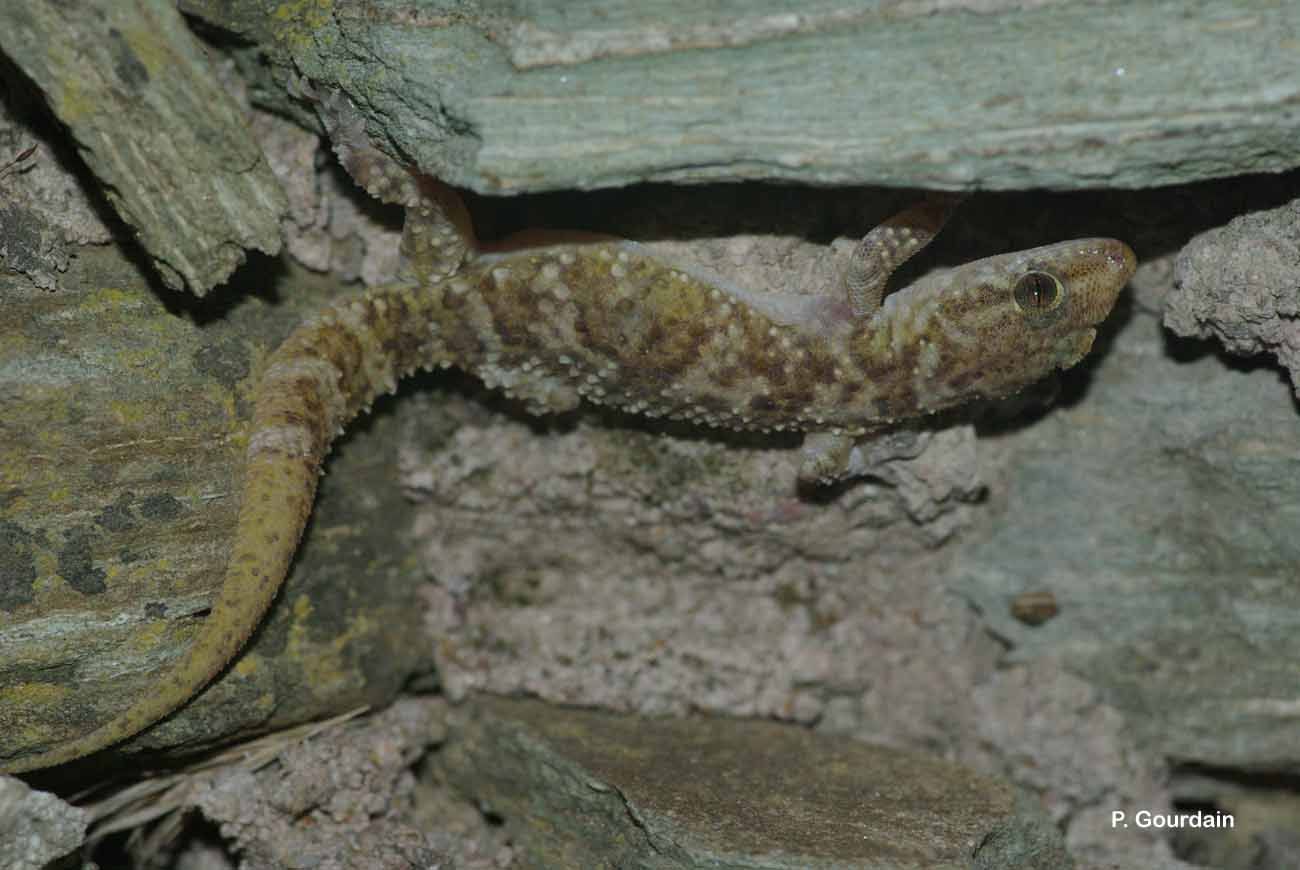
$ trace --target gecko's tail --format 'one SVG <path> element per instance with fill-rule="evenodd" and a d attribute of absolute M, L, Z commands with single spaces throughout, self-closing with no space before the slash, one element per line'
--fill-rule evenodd
<path fill-rule="evenodd" d="M 1 773 L 19 773 L 61 764 L 108 747 L 138 733 L 186 703 L 224 669 L 244 645 L 276 595 L 295 552 L 313 504 L 321 463 L 342 427 L 383 392 L 393 391 L 400 376 L 436 360 L 436 345 L 416 308 L 428 302 L 408 287 L 394 285 L 339 304 L 300 326 L 272 355 L 257 391 L 235 537 L 223 584 L 194 643 L 154 689 L 111 720 L 80 737 L 47 752 L 0 763 Z"/>
<path fill-rule="evenodd" d="M 210 615 L 190 648 L 153 689 L 114 718 L 82 736 L 49 751 L 0 765 L 3 773 L 20 773 L 61 764 L 104 749 L 141 731 L 181 706 L 215 677 L 237 653 L 274 598 L 293 554 L 314 498 L 319 462 L 291 461 L 275 455 L 250 456 L 236 536 L 236 544 L 222 587 L 213 603 Z"/>

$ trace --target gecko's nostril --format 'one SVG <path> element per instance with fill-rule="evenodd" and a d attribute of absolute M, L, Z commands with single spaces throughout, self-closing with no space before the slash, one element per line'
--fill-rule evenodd
<path fill-rule="evenodd" d="M 1116 240 L 1111 240 L 1110 246 L 1107 255 L 1109 261 L 1124 277 L 1124 282 L 1135 273 L 1137 262 L 1136 255 L 1126 243 Z"/>

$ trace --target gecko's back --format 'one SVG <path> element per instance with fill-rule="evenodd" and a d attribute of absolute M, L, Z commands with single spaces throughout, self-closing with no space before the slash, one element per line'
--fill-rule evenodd
<path fill-rule="evenodd" d="M 841 429 L 852 434 L 980 398 L 1005 396 L 1081 359 L 1134 267 L 1133 254 L 1121 241 L 1089 238 L 990 258 L 932 275 L 888 297 L 874 316 L 855 318 L 839 298 L 810 297 L 803 306 L 765 306 L 753 295 L 744 299 L 640 252 L 639 246 L 614 242 L 533 252 L 476 265 L 433 290 L 442 296 L 436 315 L 442 343 L 434 352 L 479 375 L 485 382 L 536 403 L 540 410 L 570 406 L 573 395 L 645 416 L 679 419 L 720 428 L 811 431 Z"/>

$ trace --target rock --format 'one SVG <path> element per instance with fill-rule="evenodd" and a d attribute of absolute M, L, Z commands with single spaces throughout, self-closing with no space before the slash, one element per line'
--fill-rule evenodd
<path fill-rule="evenodd" d="M 188 644 L 223 573 L 238 504 L 248 395 L 260 359 L 305 313 L 341 291 L 334 283 L 303 277 L 280 307 L 250 297 L 215 319 L 201 309 L 183 317 L 150 290 L 147 278 L 116 249 L 81 248 L 56 293 L 32 289 L 20 275 L 0 274 L 0 372 L 4 373 L 4 419 L 0 453 L 0 706 L 0 756 L 37 751 L 83 733 L 145 691 Z M 384 416 L 341 443 L 322 488 L 312 526 L 277 608 L 238 663 L 183 711 L 135 740 L 132 747 L 195 747 L 232 736 L 389 700 L 412 673 L 428 665 L 428 652 L 408 639 L 420 626 L 413 570 L 403 562 L 404 502 L 397 486 L 397 421 Z"/>
<path fill-rule="evenodd" d="M 85 810 L 72 806 L 50 793 L 33 789 L 13 777 L 0 776 L 0 865 L 11 870 L 41 870 L 57 859 L 68 855 L 82 845 L 89 815 Z"/>
<path fill-rule="evenodd" d="M 1281 207 L 1240 216 L 1224 226 L 1199 234 L 1184 246 L 1176 261 L 1174 288 L 1165 300 L 1164 324 L 1176 334 L 1187 337 L 1218 339 L 1229 353 L 1241 356 L 1272 354 L 1290 373 L 1294 390 L 1300 396 L 1300 299 L 1296 277 L 1300 272 L 1300 199 Z"/>
<path fill-rule="evenodd" d="M 1060 870 L 1073 866 L 1055 830 L 1020 803 L 1010 785 L 934 758 L 815 734 L 795 726 L 723 718 L 655 719 L 565 709 L 532 702 L 479 697 L 459 713 L 440 762 L 455 786 L 502 817 L 515 837 L 525 867 L 744 868 L 748 870 L 951 870 L 977 868 Z"/>
<path fill-rule="evenodd" d="M 33 0 L 0 3 L 0 49 L 40 88 L 51 111 L 77 143 L 77 154 L 97 177 L 103 194 L 134 232 L 163 280 L 174 289 L 186 288 L 200 297 L 229 277 L 251 247 L 273 255 L 280 250 L 279 217 L 286 208 L 285 197 L 235 103 L 221 87 L 201 43 L 191 33 L 174 4 L 163 0 L 139 0 L 133 3 L 83 2 L 64 8 Z"/>
<path fill-rule="evenodd" d="M 1097 362 L 1088 391 L 1079 402 L 1004 440 L 1013 457 L 1007 468 L 1006 505 L 986 540 L 971 545 L 955 563 L 951 585 L 977 605 L 991 629 L 1013 646 L 1012 662 L 1057 657 L 1100 688 L 1126 719 L 1142 751 L 1210 766 L 1286 770 L 1300 763 L 1300 731 L 1282 726 L 1297 685 L 1293 662 L 1300 659 L 1300 599 L 1294 578 L 1300 552 L 1300 443 L 1291 396 L 1270 370 L 1234 371 L 1209 354 L 1180 359 L 1163 353 L 1165 345 L 1155 318 L 1138 313 Z M 1026 589 L 1048 589 L 1061 609 L 1055 619 L 1033 628 L 1012 617 L 1009 603 Z"/>
<path fill-rule="evenodd" d="M 868 184 L 957 189 L 1087 188 L 1152 186 L 1295 167 L 1300 120 L 1292 106 L 1300 74 L 1287 60 L 1300 28 L 1300 9 L 1293 4 L 1243 5 L 1222 0 L 1175 4 L 945 0 L 899 3 L 818 1 L 792 7 L 776 0 L 719 7 L 686 0 L 608 4 L 448 2 L 426 3 L 418 16 L 401 0 L 334 5 L 328 14 L 281 15 L 279 4 L 185 0 L 183 9 L 259 44 L 263 52 L 244 61 L 246 75 L 262 78 L 262 96 L 291 110 L 279 93 L 288 75 L 304 75 L 317 90 L 343 90 L 368 117 L 371 136 L 450 184 L 493 193 L 619 186 L 641 181 L 787 180 L 807 184 Z M 277 76 L 257 61 L 270 56 Z"/>

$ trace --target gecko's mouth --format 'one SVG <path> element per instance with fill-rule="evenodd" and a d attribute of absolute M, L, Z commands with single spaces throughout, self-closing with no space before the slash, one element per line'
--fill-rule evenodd
<path fill-rule="evenodd" d="M 1056 354 L 1057 358 L 1056 367 L 1063 370 L 1073 367 L 1085 357 L 1091 349 L 1097 333 L 1095 329 L 1088 329 L 1081 330 L 1063 338 L 1058 344 Z"/>

